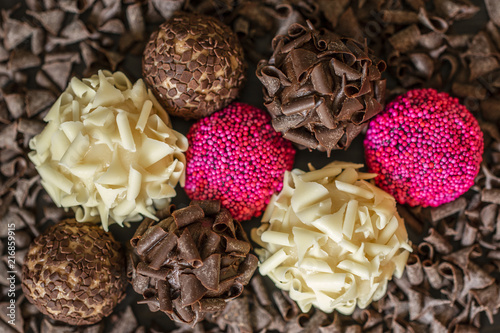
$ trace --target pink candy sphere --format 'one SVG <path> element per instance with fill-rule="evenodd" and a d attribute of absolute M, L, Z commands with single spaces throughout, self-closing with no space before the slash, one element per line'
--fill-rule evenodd
<path fill-rule="evenodd" d="M 437 206 L 454 200 L 467 191 L 474 183 L 474 179 L 479 170 L 484 147 L 483 136 L 477 121 L 469 111 L 454 98 L 445 93 L 439 93 L 433 89 L 413 90 L 397 98 L 387 106 L 385 110 L 370 123 L 364 143 L 366 162 L 370 171 L 380 175 L 374 179 L 377 185 L 394 196 L 398 203 L 414 206 Z"/>
<path fill-rule="evenodd" d="M 240 103 L 233 103 L 224 109 L 200 120 L 191 127 L 187 135 L 189 142 L 189 148 L 186 154 L 187 161 L 185 191 L 191 200 L 220 199 L 223 207 L 227 208 L 236 220 L 247 220 L 260 215 L 266 207 L 272 194 L 281 190 L 284 172 L 292 169 L 295 152 L 290 142 L 282 138 L 272 127 L 270 123 L 271 119 L 267 113 L 255 107 Z"/>

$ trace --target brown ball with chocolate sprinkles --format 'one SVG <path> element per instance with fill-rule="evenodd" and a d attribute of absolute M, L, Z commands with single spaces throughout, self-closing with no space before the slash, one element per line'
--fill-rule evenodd
<path fill-rule="evenodd" d="M 274 52 L 269 60 L 263 60 L 259 63 L 256 74 L 264 86 L 265 105 L 273 119 L 272 123 L 275 130 L 283 133 L 284 137 L 302 147 L 330 152 L 335 149 L 347 149 L 353 140 L 367 125 L 368 120 L 382 111 L 385 100 L 386 81 L 381 77 L 386 68 L 385 62 L 376 58 L 366 45 L 349 38 L 343 38 L 325 29 L 316 30 L 309 22 L 307 26 L 294 24 L 289 27 L 287 35 L 280 35 L 274 38 L 273 43 Z"/>
<path fill-rule="evenodd" d="M 54 319 L 73 325 L 89 325 L 98 322 L 104 317 L 110 315 L 115 307 L 125 296 L 124 292 L 127 284 L 125 259 L 121 251 L 121 246 L 110 233 L 106 232 L 99 226 L 92 223 L 80 223 L 73 219 L 68 219 L 51 227 L 44 233 L 35 239 L 26 255 L 23 267 L 22 289 L 28 300 L 32 303 L 43 313 Z"/>
<path fill-rule="evenodd" d="M 237 97 L 245 78 L 246 65 L 242 48 L 235 34 L 225 25 L 213 17 L 195 14 L 180 13 L 160 26 L 158 31 L 153 33 L 145 49 L 143 57 L 143 75 L 145 80 L 152 89 L 157 98 L 171 115 L 183 117 L 187 119 L 198 119 L 209 115 L 226 106 Z"/>
<path fill-rule="evenodd" d="M 143 295 L 144 299 L 140 304 L 147 304 L 152 312 L 162 311 L 175 321 L 192 325 L 204 319 L 207 314 L 213 315 L 219 313 L 225 308 L 226 302 L 238 296 L 243 292 L 244 286 L 248 284 L 258 264 L 258 258 L 250 253 L 251 245 L 240 223 L 232 218 L 228 210 L 221 208 L 219 201 L 192 201 L 190 206 L 170 212 L 165 212 L 160 223 L 147 218 L 140 226 L 131 241 L 133 250 L 130 254 L 131 258 L 128 273 L 135 291 Z"/>

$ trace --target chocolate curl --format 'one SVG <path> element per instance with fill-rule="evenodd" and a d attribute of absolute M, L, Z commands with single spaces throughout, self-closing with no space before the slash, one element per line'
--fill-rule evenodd
<path fill-rule="evenodd" d="M 202 258 L 206 258 L 217 251 L 218 251 L 219 247 L 221 243 L 221 238 L 217 233 L 213 232 L 209 232 L 206 236 L 201 252 Z"/>
<path fill-rule="evenodd" d="M 465 297 L 469 290 L 474 289 L 483 289 L 495 283 L 495 278 L 493 277 L 484 270 L 477 265 L 470 261 L 464 273 L 464 288 L 462 292 L 462 297 Z"/>
<path fill-rule="evenodd" d="M 469 221 L 465 220 L 464 228 L 461 240 L 461 245 L 464 246 L 468 246 L 473 245 L 477 237 L 478 229 L 469 222 Z"/>
<path fill-rule="evenodd" d="M 305 32 L 305 33 L 289 42 L 289 43 L 283 45 L 281 52 L 288 53 L 292 51 L 292 50 L 300 52 L 294 55 L 294 51 L 289 55 L 295 57 L 299 57 L 304 56 L 303 59 L 297 59 L 291 61 L 293 65 L 298 67 L 296 70 L 296 77 L 299 78 L 304 71 L 308 71 L 308 67 L 316 61 L 316 56 L 311 51 L 308 55 L 305 50 L 293 50 L 299 48 L 309 41 L 312 37 L 310 31 Z M 289 29 L 290 36 L 295 37 L 291 34 Z M 292 34 L 294 31 L 292 27 Z M 294 61 L 298 60 L 298 62 Z"/>
<path fill-rule="evenodd" d="M 489 17 L 499 28 L 500 26 L 500 5 L 498 1 L 492 0 L 484 0 L 489 16 Z"/>
<path fill-rule="evenodd" d="M 493 232 L 495 227 L 495 221 L 497 216 L 498 210 L 498 206 L 494 204 L 489 204 L 481 209 L 480 216 L 480 220 L 482 223 L 482 225 L 481 229 L 483 234 L 489 234 Z"/>
<path fill-rule="evenodd" d="M 435 0 L 434 5 L 438 13 L 448 19 L 456 20 L 460 20 L 467 19 L 472 17 L 479 11 L 479 7 L 475 6 L 468 0 L 463 0 L 459 1 L 455 0 Z"/>
<path fill-rule="evenodd" d="M 432 288 L 439 290 L 443 285 L 443 280 L 440 274 L 439 275 L 438 267 L 439 263 L 437 262 L 433 262 L 430 260 L 423 260 L 422 265 L 423 269 L 428 281 Z"/>
<path fill-rule="evenodd" d="M 335 148 L 344 135 L 344 128 L 329 129 L 325 127 L 321 126 L 315 126 L 315 136 L 321 146 L 325 148 L 327 152 L 327 156 L 329 157 L 331 153 L 331 150 Z"/>
<path fill-rule="evenodd" d="M 451 301 L 454 302 L 458 299 L 460 293 L 463 289 L 464 284 L 462 271 L 452 264 L 448 262 L 444 262 L 439 264 L 438 268 L 439 274 L 448 280 L 452 282 L 452 291 L 441 289 L 441 293 L 446 294 Z"/>
<path fill-rule="evenodd" d="M 172 215 L 178 227 L 181 228 L 186 226 L 204 217 L 205 215 L 203 210 L 200 206 L 196 205 L 192 205 L 175 211 L 172 214 Z"/>
<path fill-rule="evenodd" d="M 313 333 L 318 332 L 318 330 L 327 319 L 327 315 L 324 312 L 320 311 L 315 311 L 313 315 L 309 319 L 301 332 L 306 333 Z"/>
<path fill-rule="evenodd" d="M 486 288 L 478 290 L 473 290 L 470 292 L 479 305 L 486 309 L 485 311 L 491 324 L 495 323 L 494 322 L 493 314 L 496 314 L 498 310 L 497 310 L 499 302 L 500 302 L 499 297 L 499 288 L 497 284 L 493 284 Z"/>
<path fill-rule="evenodd" d="M 362 73 L 354 69 L 349 65 L 338 60 L 334 58 L 330 61 L 330 64 L 334 71 L 336 75 L 340 77 L 344 77 L 349 81 L 353 81 L 361 79 L 362 75 Z"/>
<path fill-rule="evenodd" d="M 145 276 L 159 280 L 163 280 L 167 277 L 171 270 L 171 269 L 167 268 L 163 268 L 159 270 L 156 270 L 149 267 L 146 263 L 142 262 L 140 262 L 137 267 L 137 273 Z"/>
<path fill-rule="evenodd" d="M 178 321 L 181 321 L 187 323 L 191 323 L 195 320 L 196 316 L 191 307 L 189 306 L 183 306 L 180 297 L 173 300 L 174 309 L 174 319 L 178 319 Z M 176 314 L 177 318 L 175 318 Z"/>
<path fill-rule="evenodd" d="M 430 211 L 431 221 L 434 223 L 447 217 L 459 212 L 463 212 L 467 205 L 467 200 L 463 197 L 461 197 L 456 200 L 440 206 L 431 208 Z"/>
<path fill-rule="evenodd" d="M 179 258 L 184 260 L 190 264 L 194 267 L 199 267 L 202 265 L 202 261 L 196 245 L 194 242 L 189 229 L 184 229 L 184 230 L 181 236 L 178 240 L 177 244 L 179 253 L 178 252 Z M 197 207 L 201 210 L 198 206 L 191 206 L 193 207 Z"/>
<path fill-rule="evenodd" d="M 132 280 L 132 286 L 135 292 L 142 294 L 148 289 L 150 281 L 150 277 L 139 274 L 136 274 L 134 278 Z"/>
<path fill-rule="evenodd" d="M 333 87 L 333 80 L 331 76 L 327 75 L 328 71 L 328 62 L 322 61 L 314 67 L 311 73 L 311 81 L 315 90 L 322 94 L 328 94 L 332 93 Z"/>
<path fill-rule="evenodd" d="M 312 133 L 303 128 L 299 128 L 297 129 L 292 129 L 284 133 L 283 137 L 286 139 L 305 147 L 311 149 L 315 149 L 317 148 L 319 143 L 316 139 Z"/>
<path fill-rule="evenodd" d="M 254 273 L 257 268 L 259 263 L 258 259 L 255 255 L 251 254 L 249 254 L 242 263 L 241 262 L 238 269 L 238 273 L 239 277 L 235 278 L 237 279 L 235 280 L 243 285 L 245 285 L 249 283 Z"/>
<path fill-rule="evenodd" d="M 173 313 L 173 309 L 172 302 L 170 295 L 170 287 L 167 281 L 161 280 L 157 282 L 158 297 L 159 305 L 160 310 L 167 313 Z"/>
<path fill-rule="evenodd" d="M 190 206 L 193 205 L 199 206 L 203 211 L 205 215 L 214 215 L 218 213 L 219 213 L 220 209 L 221 209 L 221 205 L 219 200 L 193 200 L 190 202 Z"/>
<path fill-rule="evenodd" d="M 216 217 L 213 226 L 214 231 L 221 233 L 226 231 L 228 228 L 230 231 L 234 238 L 235 236 L 235 226 L 234 226 L 232 217 L 228 210 L 224 208 L 222 208 L 219 213 Z"/>
<path fill-rule="evenodd" d="M 217 320 L 219 327 L 224 327 L 228 324 L 234 329 L 229 331 L 242 332 L 253 332 L 252 328 L 251 319 L 248 301 L 247 297 L 243 297 L 241 298 L 235 299 L 227 303 L 223 313 L 221 315 Z"/>
<path fill-rule="evenodd" d="M 287 79 L 283 72 L 274 66 L 269 66 L 261 65 L 263 63 L 261 62 L 258 67 L 256 75 L 261 82 L 267 90 L 270 97 L 274 97 L 277 93 L 280 90 L 281 86 L 290 86 L 291 82 Z"/>
<path fill-rule="evenodd" d="M 136 241 L 135 249 L 138 255 L 143 255 L 146 253 L 161 240 L 167 236 L 167 232 L 158 225 L 148 228 L 137 242 Z M 134 246 L 135 241 L 131 244 Z"/>
<path fill-rule="evenodd" d="M 196 277 L 195 275 L 189 274 L 181 274 L 180 279 L 180 285 L 181 305 L 184 307 L 191 305 L 197 302 L 206 294 L 207 290 L 202 284 Z"/>
<path fill-rule="evenodd" d="M 414 53 L 409 55 L 409 57 L 417 71 L 416 75 L 417 74 L 424 77 L 428 79 L 430 79 L 433 74 L 435 70 L 434 66 L 434 62 L 428 54 L 422 53 Z"/>
<path fill-rule="evenodd" d="M 225 250 L 227 253 L 231 253 L 235 255 L 239 255 L 244 256 L 249 253 L 250 249 L 251 248 L 249 243 L 244 241 L 240 240 L 227 236 L 224 235 L 223 237 L 226 243 Z"/>
<path fill-rule="evenodd" d="M 407 262 L 406 271 L 407 277 L 411 285 L 420 285 L 424 280 L 424 275 L 421 262 L 420 263 L 420 258 L 415 254 L 410 254 L 410 255 Z"/>
<path fill-rule="evenodd" d="M 222 299 L 216 298 L 210 298 L 208 299 L 202 299 L 196 304 L 194 306 L 198 305 L 198 310 L 199 312 L 210 313 L 217 313 L 221 311 L 223 311 L 226 306 L 226 302 Z"/>
<path fill-rule="evenodd" d="M 407 25 L 414 24 L 419 22 L 419 15 L 413 11 L 397 10 L 383 10 L 379 13 L 382 15 L 382 20 L 386 23 L 394 24 Z"/>
<path fill-rule="evenodd" d="M 420 31 L 417 25 L 413 24 L 407 28 L 393 35 L 388 39 L 393 48 L 398 51 L 404 53 L 409 51 L 413 49 L 417 46 L 420 39 L 421 35 Z"/>
<path fill-rule="evenodd" d="M 319 100 L 318 105 L 316 109 L 316 112 L 320 119 L 323 124 L 329 129 L 333 129 L 338 126 L 334 119 L 330 109 L 327 105 L 325 100 L 322 96 Z"/>
<path fill-rule="evenodd" d="M 163 264 L 166 260 L 175 246 L 176 246 L 178 241 L 178 237 L 173 233 L 169 233 L 168 236 L 161 240 L 159 244 L 155 246 L 155 248 L 147 254 L 147 257 L 150 261 L 149 267 L 150 267 L 156 270 L 160 269 Z"/>
<path fill-rule="evenodd" d="M 311 110 L 315 107 L 316 103 L 316 101 L 315 96 L 308 96 L 306 97 L 300 98 L 293 101 L 285 105 L 283 105 L 282 111 L 285 115 L 289 116 L 293 114 L 299 113 Z"/>
<path fill-rule="evenodd" d="M 482 201 L 495 204 L 500 205 L 500 189 L 483 189 L 481 192 L 481 197 Z"/>
<path fill-rule="evenodd" d="M 466 271 L 469 264 L 471 258 L 478 258 L 482 256 L 482 250 L 479 245 L 475 244 L 474 245 L 459 250 L 443 257 L 444 260 L 449 261 L 461 268 L 462 270 Z"/>
<path fill-rule="evenodd" d="M 423 239 L 425 240 L 425 241 L 433 245 L 435 249 L 438 253 L 447 254 L 451 252 L 453 248 L 451 244 L 440 234 L 433 228 L 429 228 L 429 235 Z"/>
<path fill-rule="evenodd" d="M 448 27 L 448 23 L 443 19 L 437 16 L 434 16 L 430 17 L 425 9 L 425 7 L 421 7 L 418 14 L 418 18 L 421 24 L 422 24 L 433 31 L 441 33 L 445 33 L 447 31 Z"/>
<path fill-rule="evenodd" d="M 216 291 L 219 287 L 220 272 L 221 262 L 221 254 L 213 254 L 204 260 L 202 265 L 194 270 L 192 271 L 195 275 L 203 285 L 207 289 Z"/>
<path fill-rule="evenodd" d="M 282 316 L 285 321 L 289 321 L 295 317 L 298 313 L 298 308 L 295 302 L 292 301 L 284 292 L 280 291 L 273 291 L 272 296 L 276 305 Z"/>
<path fill-rule="evenodd" d="M 263 306 L 267 307 L 271 305 L 271 301 L 265 288 L 264 281 L 263 283 L 262 276 L 259 274 L 255 274 L 257 275 L 254 275 L 250 282 L 250 284 L 255 294 L 259 303 Z"/>
<path fill-rule="evenodd" d="M 293 128 L 297 128 L 300 123 L 304 120 L 304 115 L 300 113 L 297 113 L 290 116 L 279 116 L 273 119 L 272 122 L 273 128 L 277 131 L 281 132 L 285 132 Z M 319 106 L 318 109 L 319 111 Z"/>
<path fill-rule="evenodd" d="M 407 293 L 408 297 L 409 317 L 411 321 L 413 321 L 417 319 L 422 314 L 423 302 L 423 298 L 424 300 L 423 294 L 413 289 L 409 289 Z"/>
<path fill-rule="evenodd" d="M 383 321 L 383 318 L 381 314 L 377 312 L 372 309 L 364 309 L 361 314 L 361 319 L 364 324 L 363 323 L 363 328 L 365 331 L 371 328 L 375 327 Z"/>

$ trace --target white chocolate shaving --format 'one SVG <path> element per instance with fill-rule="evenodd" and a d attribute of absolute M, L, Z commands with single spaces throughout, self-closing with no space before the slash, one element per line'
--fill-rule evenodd
<path fill-rule="evenodd" d="M 268 275 L 279 288 L 289 291 L 290 297 L 295 300 L 302 311 L 307 312 L 313 306 L 327 312 L 338 311 L 344 314 L 351 314 L 357 306 L 364 308 L 374 300 L 378 300 L 385 294 L 388 280 L 402 275 L 411 248 L 403 221 L 398 215 L 394 198 L 367 181 L 377 175 L 358 172 L 362 165 L 342 162 L 334 162 L 321 169 L 305 172 L 296 169 L 285 173 L 283 190 L 272 198 L 263 217 L 261 227 L 251 231 L 252 238 L 264 248 L 255 250 L 261 260 L 260 271 L 262 275 Z"/>
<path fill-rule="evenodd" d="M 140 79 L 133 85 L 122 72 L 99 71 L 98 75 L 82 80 L 72 78 L 68 87 L 53 105 L 44 120 L 48 123 L 42 132 L 30 141 L 30 158 L 35 165 L 42 178 L 42 184 L 58 206 L 74 208 L 77 221 L 101 221 L 105 230 L 108 230 L 108 224 L 114 222 L 121 224 L 125 221 L 141 220 L 140 214 L 154 218 L 155 208 L 162 208 L 170 203 L 170 199 L 176 195 L 175 186 L 184 180 L 185 158 L 184 153 L 188 145 L 186 137 L 172 129 L 169 117 Z"/>

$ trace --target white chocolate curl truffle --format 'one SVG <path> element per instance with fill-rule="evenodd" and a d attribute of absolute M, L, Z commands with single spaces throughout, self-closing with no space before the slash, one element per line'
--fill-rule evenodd
<path fill-rule="evenodd" d="M 388 280 L 394 275 L 401 278 L 411 248 L 403 221 L 398 215 L 394 198 L 365 180 L 377 176 L 356 171 L 363 165 L 340 162 L 333 162 L 322 169 L 306 172 L 296 169 L 291 172 L 286 172 L 282 191 L 273 197 L 263 217 L 263 225 L 251 233 L 254 240 L 265 248 L 255 250 L 261 258 L 260 271 L 262 275 L 268 275 L 279 289 L 287 290 L 303 312 L 308 312 L 312 305 L 327 313 L 335 309 L 339 312 L 348 315 L 354 311 L 356 304 L 363 309 L 373 300 L 378 300 L 385 294 Z"/>
<path fill-rule="evenodd" d="M 44 120 L 48 123 L 42 132 L 31 140 L 30 147 L 33 151 L 29 155 L 40 175 L 42 184 L 56 204 L 61 207 L 72 207 L 78 221 L 101 221 L 105 231 L 113 220 L 121 225 L 125 221 L 141 220 L 140 214 L 155 219 L 155 209 L 167 205 L 176 194 L 174 188 L 179 181 L 184 182 L 185 157 L 183 153 L 188 147 L 187 139 L 181 134 L 173 130 L 167 114 L 140 79 L 133 85 L 122 72 L 99 71 L 98 75 L 82 80 L 73 77 L 67 88 L 52 107 Z"/>

